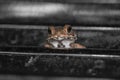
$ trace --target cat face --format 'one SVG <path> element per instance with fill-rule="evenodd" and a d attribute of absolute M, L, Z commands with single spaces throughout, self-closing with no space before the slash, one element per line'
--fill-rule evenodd
<path fill-rule="evenodd" d="M 47 40 L 49 44 L 50 44 L 55 48 L 70 48 L 70 44 L 76 42 L 74 41 L 78 38 L 77 37 L 74 31 L 73 31 L 71 26 L 70 25 L 66 25 L 63 27 L 56 27 L 56 28 L 53 26 L 49 27 L 48 30 L 48 36 Z"/>

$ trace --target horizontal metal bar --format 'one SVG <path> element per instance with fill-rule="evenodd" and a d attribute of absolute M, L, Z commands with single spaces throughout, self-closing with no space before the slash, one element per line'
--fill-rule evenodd
<path fill-rule="evenodd" d="M 115 3 L 113 4 L 117 3 L 120 3 L 120 1 L 118 0 L 34 0 L 34 2 L 55 2 L 68 3 L 104 3 L 108 4 L 113 3 L 111 4 Z M 15 2 L 20 1 L 27 1 L 32 2 L 32 0 L 1 0 L 1 2 L 12 2 L 17 1 Z"/>
<path fill-rule="evenodd" d="M 14 25 L 4 24 L 0 24 L 0 28 L 7 29 L 49 29 L 47 28 L 51 26 L 49 24 L 48 26 L 42 25 Z M 118 26 L 114 27 L 102 26 L 101 27 L 95 26 L 90 26 L 92 27 L 86 26 L 73 26 L 72 25 L 73 29 L 78 30 L 94 30 L 107 31 L 116 30 L 120 30 L 120 27 Z M 59 26 L 54 26 L 57 27 L 61 27 Z"/>
<path fill-rule="evenodd" d="M 53 77 L 45 76 L 46 77 L 42 76 L 36 76 L 30 75 L 26 76 L 16 75 L 2 75 L 4 74 L 0 75 L 0 79 L 4 79 L 5 80 L 9 78 L 9 80 L 16 80 L 16 78 L 19 80 L 23 80 L 23 79 L 27 80 L 31 80 L 31 78 L 35 80 L 49 80 L 47 79 L 52 80 L 118 80 L 116 79 L 102 78 L 85 78 L 81 77 L 83 78 L 77 77 L 65 77 L 51 76 Z"/>
<path fill-rule="evenodd" d="M 64 54 L 52 53 L 53 54 L 49 53 L 34 53 L 20 52 L 10 52 L 0 51 L 0 56 L 1 54 L 6 55 L 6 54 L 9 55 L 14 55 L 12 54 L 17 55 L 35 55 L 40 56 L 44 55 L 45 57 L 45 55 L 52 56 L 67 56 L 80 57 L 97 57 L 110 58 L 120 58 L 120 56 L 116 55 L 103 55 L 95 54 L 97 55 L 93 54 Z"/>

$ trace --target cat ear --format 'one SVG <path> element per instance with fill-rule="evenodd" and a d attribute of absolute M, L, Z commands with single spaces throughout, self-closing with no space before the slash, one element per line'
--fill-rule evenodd
<path fill-rule="evenodd" d="M 64 28 L 65 31 L 66 29 L 66 32 L 70 33 L 72 31 L 72 27 L 69 25 L 65 25 Z"/>
<path fill-rule="evenodd" d="M 54 34 L 55 31 L 55 27 L 54 26 L 50 26 L 48 29 L 48 34 Z"/>

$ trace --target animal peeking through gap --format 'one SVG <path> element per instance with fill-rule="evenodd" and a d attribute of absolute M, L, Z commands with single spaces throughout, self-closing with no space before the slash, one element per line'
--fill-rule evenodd
<path fill-rule="evenodd" d="M 43 45 L 47 48 L 53 48 L 62 49 L 77 48 L 86 48 L 86 47 L 78 43 L 75 43 L 76 39 L 77 41 L 77 36 L 75 32 L 76 31 L 73 31 L 72 27 L 70 25 L 66 25 L 63 27 L 56 27 L 56 28 L 53 26 L 49 27 L 48 30 L 48 37 L 45 45 Z"/>

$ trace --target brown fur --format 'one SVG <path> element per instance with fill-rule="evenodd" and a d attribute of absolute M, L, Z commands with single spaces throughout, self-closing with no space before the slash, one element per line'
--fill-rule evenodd
<path fill-rule="evenodd" d="M 65 25 L 64 27 L 60 27 L 54 28 L 56 27 L 52 26 L 49 28 L 51 30 L 51 34 L 48 34 L 48 39 L 54 38 L 57 37 L 75 37 L 76 35 L 74 31 L 72 29 L 70 33 L 67 32 L 69 31 L 67 31 L 70 26 L 71 25 Z M 71 48 L 86 48 L 86 47 L 78 43 L 74 43 L 70 44 Z M 50 48 L 52 48 L 52 46 L 47 42 L 45 45 L 45 47 Z"/>

